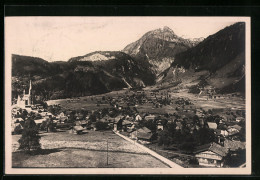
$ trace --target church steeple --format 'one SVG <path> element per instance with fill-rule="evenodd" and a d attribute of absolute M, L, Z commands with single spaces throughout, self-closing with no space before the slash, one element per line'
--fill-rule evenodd
<path fill-rule="evenodd" d="M 31 91 L 32 87 L 31 80 L 30 80 L 29 93 L 29 95 L 31 95 Z"/>

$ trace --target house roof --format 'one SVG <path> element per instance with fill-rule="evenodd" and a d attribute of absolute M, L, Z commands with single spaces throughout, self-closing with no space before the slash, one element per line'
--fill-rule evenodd
<path fill-rule="evenodd" d="M 182 129 L 182 123 L 180 122 L 176 122 L 176 128 Z"/>
<path fill-rule="evenodd" d="M 210 129 L 217 129 L 217 124 L 213 122 L 207 122 L 208 125 Z"/>
<path fill-rule="evenodd" d="M 124 118 L 124 116 L 122 115 L 120 115 L 116 117 L 115 116 L 114 120 L 116 123 L 120 121 L 120 120 Z"/>
<path fill-rule="evenodd" d="M 224 147 L 220 145 L 215 143 L 215 142 L 207 144 L 200 146 L 199 146 L 195 149 L 194 153 L 197 153 L 195 154 L 206 151 L 211 151 L 223 157 L 225 157 L 227 155 L 228 151 L 229 150 Z"/>
<path fill-rule="evenodd" d="M 89 126 L 95 128 L 96 127 L 96 123 L 93 123 Z"/>
<path fill-rule="evenodd" d="M 153 115 L 147 115 L 149 116 L 145 116 L 145 120 L 152 120 L 157 116 Z"/>
<path fill-rule="evenodd" d="M 81 124 L 87 124 L 87 121 L 85 120 L 81 120 L 81 122 L 80 120 Z"/>
<path fill-rule="evenodd" d="M 228 128 L 227 125 L 223 124 L 219 124 L 218 127 L 218 129 L 225 130 L 229 129 Z"/>
<path fill-rule="evenodd" d="M 152 135 L 152 134 L 138 133 L 137 136 L 137 138 L 143 139 L 147 139 L 147 140 L 151 139 Z"/>
<path fill-rule="evenodd" d="M 214 129 L 214 131 L 216 134 L 217 135 L 222 135 L 221 132 L 221 130 L 219 129 Z"/>
<path fill-rule="evenodd" d="M 46 121 L 46 119 L 37 119 L 39 120 L 35 120 L 33 121 L 37 124 L 43 123 L 41 122 Z"/>
<path fill-rule="evenodd" d="M 144 133 L 151 133 L 151 130 L 146 127 L 144 127 L 139 129 L 138 128 L 137 132 Z"/>
<path fill-rule="evenodd" d="M 132 124 L 132 122 L 127 120 L 124 120 L 122 123 L 122 125 L 127 125 Z"/>
<path fill-rule="evenodd" d="M 68 117 L 66 116 L 65 116 L 58 117 L 60 118 L 58 119 L 63 121 L 68 119 Z"/>
<path fill-rule="evenodd" d="M 85 129 L 81 127 L 83 126 L 74 126 L 73 129 L 77 131 L 83 131 Z"/>
<path fill-rule="evenodd" d="M 224 142 L 224 147 L 233 151 L 240 149 L 238 148 L 245 149 L 245 143 L 244 143 L 240 141 L 233 141 L 226 139 Z"/>
<path fill-rule="evenodd" d="M 16 118 L 12 120 L 12 121 L 16 122 L 18 119 L 19 122 L 24 121 L 22 118 Z"/>
<path fill-rule="evenodd" d="M 229 130 L 228 135 L 231 136 L 235 135 L 239 133 L 238 131 L 230 131 Z"/>
<path fill-rule="evenodd" d="M 84 120 L 81 120 L 79 121 L 74 122 L 77 124 L 75 125 L 83 125 L 88 123 Z"/>
<path fill-rule="evenodd" d="M 233 128 L 234 128 L 238 130 L 239 132 L 242 128 L 242 127 L 238 125 L 234 125 L 230 127 Z"/>

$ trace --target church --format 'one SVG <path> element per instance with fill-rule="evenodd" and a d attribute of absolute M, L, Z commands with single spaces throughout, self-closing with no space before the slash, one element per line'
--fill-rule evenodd
<path fill-rule="evenodd" d="M 25 90 L 24 88 L 23 95 L 21 98 L 19 94 L 18 96 L 17 101 L 17 106 L 21 108 L 27 108 L 31 107 L 32 103 L 32 97 L 31 93 L 32 87 L 31 80 L 30 83 L 29 90 L 28 94 L 25 94 Z"/>

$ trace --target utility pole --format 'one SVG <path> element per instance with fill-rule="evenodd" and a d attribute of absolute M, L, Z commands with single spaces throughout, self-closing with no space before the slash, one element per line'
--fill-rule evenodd
<path fill-rule="evenodd" d="M 108 165 L 108 138 L 107 140 L 107 167 Z"/>

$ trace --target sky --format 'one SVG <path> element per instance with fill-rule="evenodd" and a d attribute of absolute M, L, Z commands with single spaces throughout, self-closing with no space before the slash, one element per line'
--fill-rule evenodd
<path fill-rule="evenodd" d="M 81 56 L 94 51 L 116 51 L 121 50 L 127 45 L 141 38 L 146 32 L 166 26 L 172 29 L 175 33 L 177 35 L 184 38 L 194 38 L 207 37 L 226 27 L 239 21 L 239 18 L 231 17 L 91 17 L 84 16 L 80 17 L 5 17 L 5 49 L 6 53 L 24 55 L 43 58 L 48 61 L 66 61 L 72 57 Z"/>

